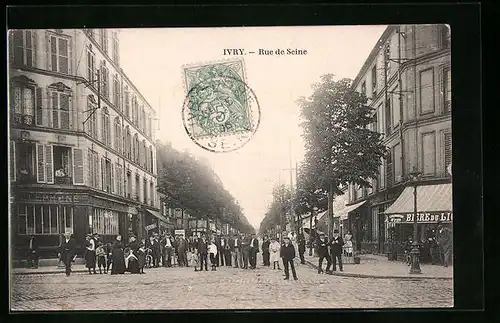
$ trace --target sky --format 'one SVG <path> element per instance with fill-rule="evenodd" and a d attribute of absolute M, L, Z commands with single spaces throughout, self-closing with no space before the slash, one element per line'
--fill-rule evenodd
<path fill-rule="evenodd" d="M 320 75 L 332 73 L 338 79 L 346 77 L 354 79 L 381 35 L 387 26 L 299 26 L 295 27 L 190 28 L 126 29 L 120 30 L 120 62 L 122 68 L 157 113 L 157 138 L 164 142 L 170 142 L 177 150 L 184 150 L 208 160 L 228 191 L 238 200 L 249 222 L 257 229 L 272 200 L 272 186 L 278 183 L 290 185 L 290 179 L 295 185 L 295 172 L 290 170 L 303 159 L 304 147 L 301 135 L 299 108 L 296 102 L 299 97 L 312 95 L 311 86 L 320 80 Z M 249 142 L 238 150 L 227 153 L 213 153 L 198 147 L 189 137 L 184 128 L 182 118 L 182 107 L 186 92 L 183 80 L 183 66 L 238 58 L 244 61 L 247 83 L 257 97 L 260 107 L 261 118 L 259 128 Z M 258 53 L 260 49 L 266 50 L 287 49 L 307 50 L 307 55 L 266 55 L 248 54 L 251 50 Z M 223 55 L 224 49 L 244 49 L 247 55 L 241 56 Z"/>

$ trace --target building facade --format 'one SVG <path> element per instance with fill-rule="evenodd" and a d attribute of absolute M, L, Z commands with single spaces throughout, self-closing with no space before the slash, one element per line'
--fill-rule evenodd
<path fill-rule="evenodd" d="M 145 228 L 159 213 L 159 202 L 156 192 L 157 176 L 154 121 L 155 111 L 130 80 L 120 66 L 119 31 L 106 29 L 47 30 L 18 30 L 9 32 L 9 63 L 10 177 L 12 246 L 21 250 L 30 235 L 36 235 L 43 256 L 55 256 L 64 231 L 71 231 L 80 245 L 87 233 L 98 233 L 104 241 L 110 241 L 120 234 L 126 239 L 132 233 L 142 237 L 145 233 Z"/>
<path fill-rule="evenodd" d="M 354 88 L 367 96 L 369 105 L 374 108 L 374 121 L 369 128 L 382 134 L 383 140 L 389 151 L 387 158 L 382 160 L 382 164 L 377 178 L 371 180 L 372 188 L 361 188 L 350 185 L 348 193 L 349 205 L 360 204 L 344 221 L 344 225 L 353 231 L 355 242 L 358 250 L 379 253 L 388 252 L 388 240 L 390 228 L 395 226 L 383 212 L 396 200 L 408 183 L 408 175 L 416 169 L 421 175 L 421 184 L 451 183 L 451 176 L 447 170 L 451 163 L 451 47 L 450 28 L 445 25 L 400 25 L 387 28 L 372 51 L 353 83 Z M 402 235 L 411 235 L 411 230 Z"/>

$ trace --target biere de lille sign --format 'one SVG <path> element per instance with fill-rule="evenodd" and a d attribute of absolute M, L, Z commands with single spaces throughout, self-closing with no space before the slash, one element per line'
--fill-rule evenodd
<path fill-rule="evenodd" d="M 452 222 L 453 219 L 452 212 L 443 212 L 441 213 L 417 213 L 417 223 L 435 223 L 439 221 L 444 222 Z M 414 223 L 414 214 L 405 214 L 401 216 L 395 216 L 391 217 L 392 222 L 397 222 Z"/>

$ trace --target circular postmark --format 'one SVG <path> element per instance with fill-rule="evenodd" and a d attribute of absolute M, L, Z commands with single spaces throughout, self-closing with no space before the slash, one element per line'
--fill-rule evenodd
<path fill-rule="evenodd" d="M 182 113 L 184 128 L 193 142 L 202 148 L 212 152 L 229 152 L 239 149 L 247 143 L 258 129 L 260 122 L 260 107 L 254 91 L 244 82 L 238 78 L 226 75 L 220 75 L 201 80 L 189 90 L 183 104 Z"/>

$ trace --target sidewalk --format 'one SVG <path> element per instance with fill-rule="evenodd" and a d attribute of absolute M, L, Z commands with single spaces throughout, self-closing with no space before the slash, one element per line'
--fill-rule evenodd
<path fill-rule="evenodd" d="M 25 275 L 48 274 L 65 274 L 65 267 L 59 267 L 55 266 L 41 266 L 36 269 L 30 268 L 12 268 L 10 272 L 14 275 Z M 72 266 L 72 274 L 75 273 L 88 272 L 88 269 L 82 264 L 77 264 Z"/>
<path fill-rule="evenodd" d="M 386 256 L 366 254 L 367 255 L 360 255 L 361 260 L 359 264 L 344 264 L 343 273 L 338 270 L 333 275 L 350 277 L 375 278 L 387 278 L 410 279 L 434 279 L 453 280 L 453 267 L 445 267 L 436 265 L 422 264 L 420 266 L 422 273 L 420 274 L 409 274 L 410 268 L 405 262 L 397 261 L 389 261 Z M 307 264 L 317 270 L 319 257 L 309 256 L 306 250 L 305 259 Z M 323 262 L 323 270 L 326 270 L 326 259 Z"/>

